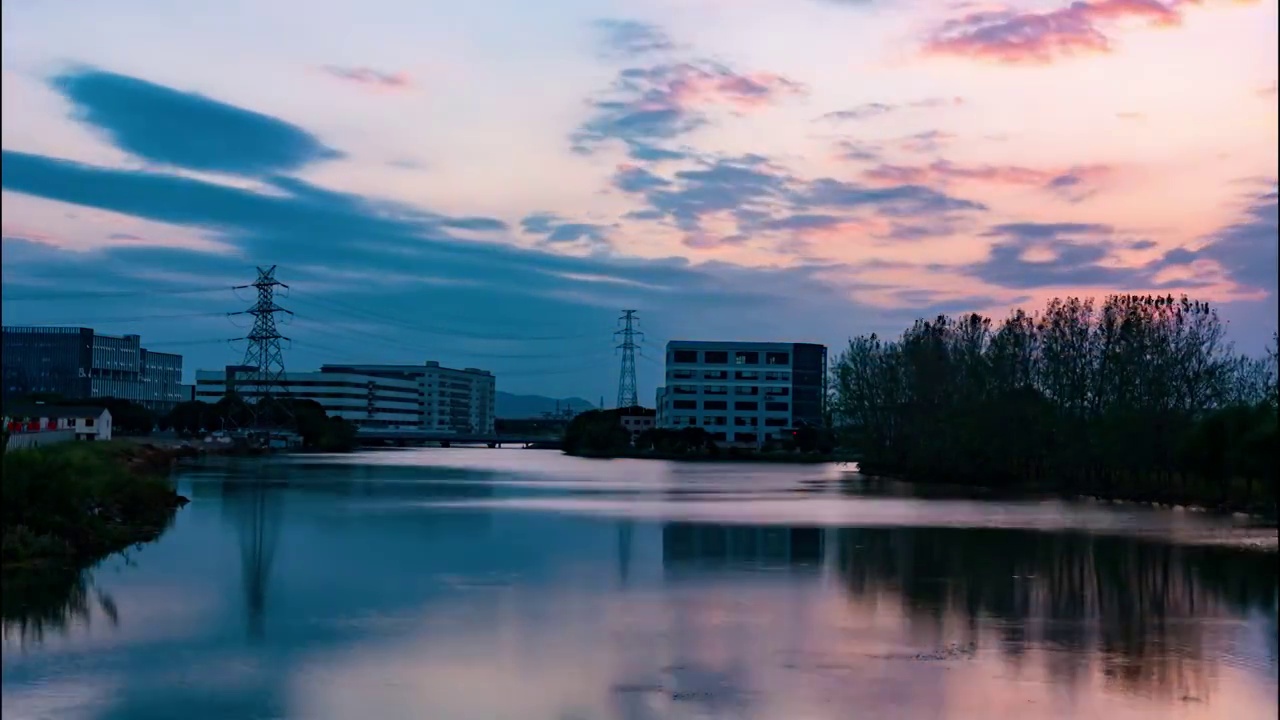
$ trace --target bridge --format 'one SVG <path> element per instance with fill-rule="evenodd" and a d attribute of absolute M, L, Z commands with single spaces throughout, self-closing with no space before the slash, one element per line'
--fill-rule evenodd
<path fill-rule="evenodd" d="M 525 448 L 548 449 L 562 449 L 562 439 L 554 437 L 504 434 L 481 434 L 447 433 L 419 430 L 362 428 L 357 431 L 357 442 L 368 445 L 389 445 L 402 446 L 434 444 L 446 448 L 456 445 L 461 446 L 485 446 L 498 449 L 504 445 L 517 445 Z"/>

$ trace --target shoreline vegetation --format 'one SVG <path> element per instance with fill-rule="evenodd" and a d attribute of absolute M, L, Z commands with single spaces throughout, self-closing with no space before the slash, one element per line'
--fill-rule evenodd
<path fill-rule="evenodd" d="M 894 341 L 871 335 L 854 338 L 832 365 L 830 406 L 843 446 L 858 451 L 863 472 L 904 480 L 1187 506 L 1276 517 L 1278 384 L 1276 337 L 1261 359 L 1239 354 L 1225 338 L 1226 328 L 1210 305 L 1182 297 L 1110 296 L 1101 304 L 1074 298 L 1052 300 L 1037 314 L 1016 310 L 1000 324 L 978 314 L 918 321 Z"/>
<path fill-rule="evenodd" d="M 2 485 L 4 501 L 0 531 L 0 565 L 8 576 L 12 570 L 80 570 L 129 547 L 154 540 L 167 528 L 177 510 L 189 501 L 177 493 L 168 475 L 171 467 L 181 459 L 200 454 L 192 448 L 164 448 L 122 440 L 103 442 L 71 442 L 35 448 L 4 451 Z"/>

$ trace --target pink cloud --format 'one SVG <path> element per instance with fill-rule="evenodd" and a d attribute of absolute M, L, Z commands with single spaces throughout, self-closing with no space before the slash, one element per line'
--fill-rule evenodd
<path fill-rule="evenodd" d="M 902 185 L 943 185 L 954 182 L 978 182 L 991 184 L 1040 187 L 1056 192 L 1073 194 L 1081 188 L 1094 185 L 1111 173 L 1112 169 L 1105 165 L 1088 165 L 1054 169 L 1032 168 L 1014 165 L 962 165 L 942 160 L 930 164 L 910 166 L 882 164 L 864 171 L 863 178 L 870 182 L 889 186 Z"/>
<path fill-rule="evenodd" d="M 725 67 L 707 63 L 679 63 L 635 71 L 632 79 L 644 78 L 650 86 L 641 104 L 645 109 L 654 110 L 691 107 L 715 104 L 730 105 L 745 109 L 754 109 L 770 104 L 786 95 L 804 95 L 807 91 L 804 85 L 779 75 L 766 72 L 739 74 Z"/>
<path fill-rule="evenodd" d="M 1166 28 L 1180 26 L 1183 18 L 1183 5 L 1200 4 L 1201 0 L 1080 0 L 1057 10 L 1041 13 L 1001 10 L 972 12 L 962 17 L 945 22 L 927 41 L 924 49 L 927 54 L 950 55 L 1009 64 L 1046 64 L 1063 57 L 1109 53 L 1113 42 L 1102 26 L 1130 20 L 1144 21 L 1149 27 Z M 1240 5 L 1254 0 L 1235 0 Z"/>
<path fill-rule="evenodd" d="M 330 65 L 322 68 L 323 72 L 333 77 L 363 85 L 383 89 L 405 89 L 409 87 L 411 82 L 407 74 L 401 72 L 389 73 L 366 67 L 347 67 Z"/>

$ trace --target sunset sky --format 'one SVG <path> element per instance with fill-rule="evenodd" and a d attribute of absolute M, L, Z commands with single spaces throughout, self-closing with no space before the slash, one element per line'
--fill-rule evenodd
<path fill-rule="evenodd" d="M 1184 293 L 1216 303 L 1241 349 L 1259 353 L 1277 325 L 1277 0 L 1028 1 L 1011 4 L 909 0 L 675 0 L 440 3 L 429 1 L 171 3 L 136 0 L 6 0 L 2 10 L 3 323 L 82 324 L 106 333 L 141 333 L 144 346 L 185 354 L 187 373 L 240 361 L 248 319 L 224 314 L 249 306 L 255 265 L 274 265 L 291 289 L 281 304 L 295 311 L 285 363 L 297 371 L 329 362 L 439 362 L 494 370 L 500 390 L 614 400 L 619 366 L 612 335 L 620 309 L 636 308 L 647 335 L 639 368 L 641 401 L 651 405 L 664 343 L 672 338 L 825 342 L 837 353 L 852 334 L 897 334 L 917 317 L 973 311 L 999 316 L 1061 294 Z"/>

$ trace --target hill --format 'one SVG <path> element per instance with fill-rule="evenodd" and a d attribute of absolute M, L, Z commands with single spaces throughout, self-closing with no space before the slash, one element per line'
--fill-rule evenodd
<path fill-rule="evenodd" d="M 495 414 L 497 418 L 511 419 L 540 418 L 544 412 L 554 412 L 558 409 L 563 410 L 567 407 L 578 412 L 595 409 L 595 405 L 579 397 L 559 399 L 536 395 L 519 395 L 498 391 L 495 400 Z"/>

